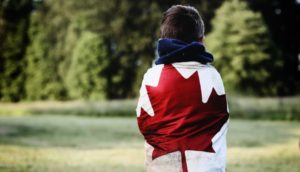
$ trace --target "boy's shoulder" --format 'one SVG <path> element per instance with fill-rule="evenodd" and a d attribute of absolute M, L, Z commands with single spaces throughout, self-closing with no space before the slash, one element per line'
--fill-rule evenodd
<path fill-rule="evenodd" d="M 164 70 L 175 70 L 175 69 L 185 78 L 187 78 L 187 75 L 191 74 L 197 71 L 200 72 L 206 72 L 215 73 L 219 75 L 219 73 L 213 65 L 209 64 L 202 64 L 198 62 L 177 62 L 179 63 L 165 64 L 155 65 L 148 69 L 146 72 L 144 76 L 144 80 L 146 78 L 151 78 L 159 76 L 163 69 Z"/>
<path fill-rule="evenodd" d="M 225 94 L 225 91 L 222 79 L 219 73 L 216 69 L 215 67 L 210 64 L 203 64 L 196 62 L 182 62 L 178 63 L 174 63 L 165 65 L 161 64 L 162 65 L 156 65 L 152 67 L 145 73 L 142 84 L 155 87 L 158 86 L 160 80 L 163 73 L 167 74 L 174 73 L 175 69 L 177 71 L 176 73 L 180 74 L 184 79 L 188 79 L 196 72 L 197 72 L 199 79 L 199 81 L 203 90 L 207 90 L 207 96 L 206 94 L 204 100 L 208 99 L 209 96 L 212 88 L 214 88 L 216 92 L 220 95 Z M 168 70 L 172 70 L 174 72 L 168 72 Z M 174 76 L 175 75 L 170 75 L 170 77 Z"/>

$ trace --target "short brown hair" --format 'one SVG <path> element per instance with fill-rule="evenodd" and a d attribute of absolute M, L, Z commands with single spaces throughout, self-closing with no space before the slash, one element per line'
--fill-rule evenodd
<path fill-rule="evenodd" d="M 162 17 L 160 30 L 161 38 L 171 38 L 178 39 L 182 41 L 190 43 L 190 42 L 197 41 L 202 37 L 204 36 L 204 23 L 198 11 L 194 7 L 190 6 L 179 5 L 175 5 L 171 7 L 167 10 L 167 11 L 163 13 L 163 17 Z"/>

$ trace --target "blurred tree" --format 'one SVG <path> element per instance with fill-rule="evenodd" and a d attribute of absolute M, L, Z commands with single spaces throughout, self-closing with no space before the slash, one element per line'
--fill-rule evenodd
<path fill-rule="evenodd" d="M 120 1 L 116 0 L 112 1 L 110 0 L 105 3 L 113 3 L 107 6 L 111 9 L 102 10 L 98 16 L 101 20 L 104 26 L 99 29 L 103 34 L 105 42 L 109 49 L 108 56 L 110 59 L 110 66 L 108 73 L 108 82 L 109 86 L 108 93 L 108 98 L 126 98 L 135 96 L 135 92 L 139 86 L 141 77 L 146 68 L 150 66 L 154 57 L 155 41 L 158 29 L 157 27 L 159 22 L 160 14 L 157 2 L 151 1 L 134 1 L 124 0 Z M 114 14 L 110 12 L 114 10 Z"/>
<path fill-rule="evenodd" d="M 106 93 L 107 87 L 107 83 L 106 76 L 104 75 L 109 63 L 109 59 L 107 58 L 106 49 L 101 39 L 97 34 L 90 32 L 86 32 L 82 34 L 82 35 L 75 48 L 72 58 L 71 64 L 68 72 L 67 79 L 67 84 L 69 91 L 71 97 L 77 99 L 90 99 L 95 100 L 104 99 L 107 97 Z"/>
<path fill-rule="evenodd" d="M 27 99 L 32 100 L 57 99 L 64 99 L 66 96 L 66 92 L 62 77 L 59 73 L 59 70 L 61 63 L 64 59 L 62 52 L 65 43 L 64 40 L 68 24 L 68 20 L 62 12 L 65 8 L 65 4 L 60 1 L 52 2 L 49 0 L 37 6 L 36 10 L 35 10 L 31 16 L 31 20 L 29 32 L 30 45 L 28 46 L 26 54 L 27 66 L 27 72 L 26 89 Z"/>
<path fill-rule="evenodd" d="M 83 1 L 45 0 L 7 0 L 1 1 L 0 34 L 0 74 L 1 78 L 0 95 L 0 100 L 20 100 L 26 95 L 28 100 L 53 99 L 65 100 L 75 96 L 69 88 L 69 71 L 78 53 L 79 43 L 84 41 L 89 33 L 96 34 L 103 45 L 101 51 L 90 52 L 91 57 L 101 57 L 104 51 L 106 55 L 105 70 L 101 66 L 101 76 L 105 76 L 101 82 L 107 86 L 99 88 L 95 87 L 94 90 L 106 89 L 105 97 L 109 99 L 120 98 L 131 98 L 136 96 L 144 71 L 151 65 L 155 55 L 155 43 L 159 36 L 159 25 L 162 12 L 175 4 L 187 4 L 195 6 L 201 13 L 206 23 L 206 32 L 211 30 L 210 20 L 214 15 L 215 9 L 221 5 L 222 0 L 174 0 L 133 1 L 125 0 L 87 0 Z M 230 60 L 233 72 L 241 79 L 238 83 L 226 82 L 251 92 L 253 86 L 264 84 L 275 85 L 274 87 L 265 86 L 260 89 L 259 94 L 275 93 L 279 87 L 283 88 L 284 83 L 272 82 L 279 80 L 273 76 L 281 75 L 280 63 L 277 59 L 278 53 L 274 48 L 267 29 L 259 14 L 251 12 L 248 7 L 235 7 L 232 9 L 240 11 L 241 17 L 237 13 L 226 12 L 218 15 L 219 20 L 214 25 L 215 29 L 206 43 L 226 49 L 224 59 L 241 56 L 240 62 Z M 258 4 L 268 4 L 266 0 L 247 0 L 254 9 L 261 9 L 259 5 L 255 6 L 254 1 Z M 276 8 L 280 6 L 284 14 L 288 13 L 284 4 L 281 0 L 274 0 Z M 225 46 L 221 43 L 225 40 L 217 38 L 223 35 L 216 32 L 225 32 L 228 38 Z M 254 66 L 258 67 L 256 71 L 248 72 L 246 78 L 244 72 Z M 237 69 L 235 63 L 239 63 L 245 70 Z M 238 45 L 236 49 L 226 45 Z M 221 62 L 216 60 L 217 66 L 222 66 Z M 238 24 L 232 23 L 231 16 Z M 279 27 L 271 27 L 277 32 Z M 227 55 L 235 52 L 235 57 Z M 210 37 L 215 40 L 219 39 L 220 41 L 210 41 Z M 245 27 L 245 32 L 238 27 Z M 29 33 L 28 28 L 29 16 L 30 18 Z M 32 12 L 32 1 L 35 7 Z M 29 36 L 29 47 L 28 45 L 27 32 Z M 253 54 L 247 58 L 245 54 Z M 22 72 L 26 67 L 26 75 Z M 279 46 L 286 46 L 282 42 Z M 220 15 L 226 16 L 225 20 Z M 271 76 L 269 71 L 273 72 Z M 24 87 L 25 77 L 26 82 Z"/>
<path fill-rule="evenodd" d="M 17 101 L 24 98 L 25 67 L 25 63 L 24 56 L 25 50 L 28 43 L 28 38 L 27 33 L 29 22 L 30 13 L 32 9 L 32 4 L 31 0 L 7 0 L 3 1 L 0 1 L 0 100 L 5 101 Z"/>
<path fill-rule="evenodd" d="M 157 4 L 151 2 L 145 1 L 134 2 L 130 1 L 108 0 L 99 1 L 95 0 L 79 1 L 57 1 L 45 0 L 32 16 L 30 35 L 31 44 L 27 52 L 28 64 L 28 73 L 29 77 L 26 86 L 29 99 L 45 99 L 50 98 L 59 99 L 68 98 L 68 90 L 65 88 L 68 83 L 65 77 L 71 64 L 74 51 L 76 51 L 76 45 L 79 40 L 83 32 L 90 31 L 99 34 L 103 41 L 107 50 L 107 58 L 109 63 L 109 67 L 105 73 L 107 80 L 107 99 L 117 98 L 132 97 L 134 96 L 133 86 L 136 79 L 136 75 L 140 69 L 145 69 L 136 66 L 149 66 L 154 56 L 154 38 L 156 34 L 157 26 L 159 19 L 159 12 L 157 12 Z"/>
<path fill-rule="evenodd" d="M 292 95 L 300 91 L 300 69 L 298 69 L 299 62 L 300 46 L 300 36 L 299 32 L 300 28 L 300 0 L 271 0 L 273 1 L 265 0 L 247 0 L 250 6 L 253 10 L 261 12 L 265 22 L 267 24 L 274 42 L 277 46 L 282 52 L 281 58 L 284 62 L 284 70 L 280 73 L 281 79 L 282 84 L 285 86 L 281 88 L 279 92 L 280 95 Z"/>
<path fill-rule="evenodd" d="M 212 32 L 208 35 L 207 40 L 208 49 L 212 51 L 215 56 L 215 66 L 219 69 L 224 81 L 225 86 L 231 91 L 244 92 L 259 95 L 276 95 L 281 85 L 277 80 L 273 78 L 280 69 L 282 62 L 278 59 L 278 52 L 272 43 L 269 32 L 260 14 L 250 10 L 246 2 L 239 0 L 226 0 L 216 12 L 216 16 L 212 22 L 213 27 Z M 271 53 L 272 51 L 277 53 Z M 270 54 L 273 54 L 272 58 Z"/>

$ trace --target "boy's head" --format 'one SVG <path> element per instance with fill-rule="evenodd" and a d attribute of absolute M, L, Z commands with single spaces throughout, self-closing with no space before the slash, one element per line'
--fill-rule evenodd
<path fill-rule="evenodd" d="M 162 18 L 160 30 L 161 38 L 171 38 L 180 40 L 189 43 L 195 41 L 202 41 L 202 40 L 204 36 L 204 23 L 199 13 L 194 7 L 188 6 L 178 5 L 174 5 L 165 12 L 164 13 Z"/>

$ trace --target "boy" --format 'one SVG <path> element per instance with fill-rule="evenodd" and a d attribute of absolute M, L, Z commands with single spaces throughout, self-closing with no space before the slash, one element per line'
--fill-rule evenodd
<path fill-rule="evenodd" d="M 213 61 L 213 56 L 209 53 L 205 51 L 203 44 L 204 32 L 204 24 L 202 19 L 197 10 L 192 6 L 175 5 L 168 9 L 163 15 L 160 28 L 161 34 L 157 47 L 159 58 L 154 62 L 157 64 L 147 71 L 144 77 L 140 91 L 140 96 L 137 108 L 137 117 L 139 128 L 145 139 L 146 159 L 146 167 L 148 172 L 225 172 L 226 162 L 226 135 L 229 116 L 224 88 L 221 77 L 214 67 L 209 64 Z"/>

